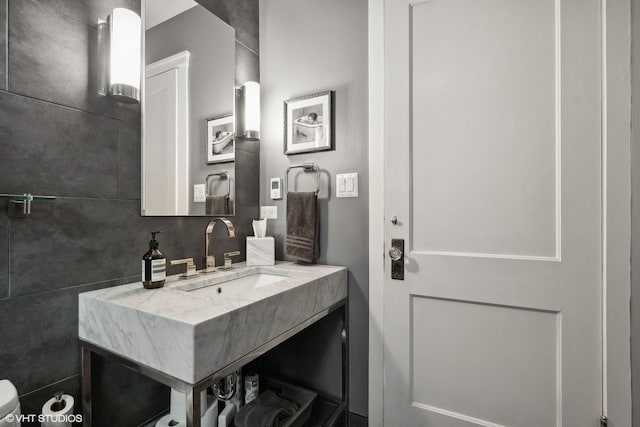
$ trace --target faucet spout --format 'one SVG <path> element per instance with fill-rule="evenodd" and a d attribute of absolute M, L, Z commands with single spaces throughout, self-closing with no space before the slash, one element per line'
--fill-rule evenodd
<path fill-rule="evenodd" d="M 219 217 L 221 218 L 216 218 L 209 222 L 206 228 L 205 233 L 205 267 L 204 272 L 207 273 L 216 271 L 215 264 L 215 260 L 214 256 L 209 256 L 210 240 L 210 235 L 212 234 L 216 224 L 221 223 L 225 225 L 227 231 L 228 237 L 235 237 L 235 228 L 232 222 L 225 218 Z"/>
<path fill-rule="evenodd" d="M 228 233 L 228 237 L 235 237 L 235 228 L 231 221 L 225 218 L 220 217 L 222 218 L 216 218 L 208 223 L 207 227 L 206 228 L 206 234 L 207 236 L 212 233 L 215 226 L 219 222 L 225 225 L 226 228 Z"/>

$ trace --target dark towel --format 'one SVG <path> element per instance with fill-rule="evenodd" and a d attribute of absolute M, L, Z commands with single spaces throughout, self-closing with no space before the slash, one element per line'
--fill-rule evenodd
<path fill-rule="evenodd" d="M 317 197 L 316 193 L 312 192 L 287 192 L 287 213 L 286 217 L 287 223 L 286 252 L 288 255 L 301 261 L 312 262 L 319 257 L 319 219 Z"/>
<path fill-rule="evenodd" d="M 234 422 L 236 427 L 278 427 L 284 425 L 288 419 L 295 414 L 299 407 L 296 403 L 292 402 L 280 397 L 272 391 L 268 390 L 261 394 L 255 399 L 241 408 L 235 417 Z"/>
<path fill-rule="evenodd" d="M 226 215 L 230 214 L 229 203 L 229 198 L 227 195 L 215 196 L 206 195 L 206 215 Z"/>

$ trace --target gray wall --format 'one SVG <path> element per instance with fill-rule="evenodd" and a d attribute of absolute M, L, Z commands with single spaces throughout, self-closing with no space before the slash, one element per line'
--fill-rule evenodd
<path fill-rule="evenodd" d="M 632 414 L 633 426 L 640 426 L 640 130 L 640 108 L 637 104 L 637 100 L 640 100 L 640 0 L 633 0 L 632 5 L 632 64 L 632 116 L 631 167 L 632 191 L 631 198 L 632 202 L 631 223 L 632 232 L 631 247 L 631 354 L 632 384 Z"/>
<path fill-rule="evenodd" d="M 190 51 L 189 66 L 189 119 L 190 157 L 189 214 L 194 215 L 205 215 L 205 203 L 193 203 L 193 184 L 204 184 L 207 174 L 225 170 L 229 171 L 235 183 L 235 170 L 233 162 L 211 165 L 206 165 L 206 119 L 233 114 L 235 77 L 235 30 L 202 6 L 196 6 L 146 31 L 145 52 L 147 65 L 185 50 Z M 226 190 L 226 181 L 219 188 L 215 188 L 220 181 L 215 179 L 212 183 L 213 194 L 220 194 Z M 233 193 L 231 199 L 236 198 Z"/>
<path fill-rule="evenodd" d="M 55 391 L 64 390 L 73 394 L 80 409 L 80 355 L 77 340 L 77 293 L 139 280 L 140 258 L 147 248 L 148 230 L 161 229 L 160 248 L 168 258 L 195 257 L 200 267 L 204 253 L 202 234 L 208 218 L 140 218 L 140 107 L 123 105 L 97 95 L 96 46 L 97 34 L 96 19 L 107 15 L 113 7 L 120 5 L 139 11 L 140 0 L 95 0 L 84 2 L 52 0 L 0 0 L 0 193 L 32 193 L 58 196 L 56 202 L 34 203 L 32 217 L 27 219 L 6 218 L 7 202 L 0 202 L 0 364 L 0 378 L 9 378 L 18 388 L 24 413 L 38 413 L 41 406 Z M 97 361 L 94 373 L 95 425 L 136 425 L 169 406 L 168 389 L 114 365 Z M 244 8 L 233 15 L 232 27 L 258 26 L 258 2 L 243 2 Z M 235 55 L 241 59 L 236 78 L 244 80 L 247 75 L 259 76 L 257 53 Z M 258 189 L 257 185 L 241 196 L 248 215 L 233 220 L 250 224 L 250 218 L 257 214 Z M 240 238 L 219 245 L 218 252 L 234 246 L 244 251 L 244 240 Z M 259 159 L 259 144 L 248 144 L 245 151 Z M 226 10 L 235 9 L 235 0 L 217 3 Z M 255 166 L 257 160 L 245 160 Z"/>
<path fill-rule="evenodd" d="M 368 209 L 367 119 L 368 111 L 367 86 L 367 0 L 290 1 L 286 0 L 260 0 L 261 96 L 262 100 L 261 199 L 262 205 L 277 205 L 279 218 L 269 222 L 269 234 L 276 235 L 278 259 L 284 259 L 284 240 L 286 232 L 284 200 L 272 201 L 269 196 L 269 178 L 283 177 L 290 163 L 316 162 L 323 171 L 320 196 L 321 214 L 321 256 L 318 263 L 349 266 L 350 341 L 350 397 L 351 411 L 363 415 L 367 413 L 368 307 Z M 336 91 L 335 151 L 287 156 L 283 154 L 283 101 L 295 97 L 331 89 Z M 343 172 L 359 172 L 359 198 L 336 199 L 335 194 L 335 174 Z M 295 177 L 292 172 L 291 186 L 303 191 L 314 187 L 308 176 Z"/>

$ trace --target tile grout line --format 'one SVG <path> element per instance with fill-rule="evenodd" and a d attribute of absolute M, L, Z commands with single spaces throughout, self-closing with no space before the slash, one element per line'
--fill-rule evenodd
<path fill-rule="evenodd" d="M 154 415 L 137 426 L 140 427 L 146 427 L 152 422 L 157 419 L 158 419 L 166 413 L 168 413 L 167 409 L 165 409 L 160 412 Z"/>
<path fill-rule="evenodd" d="M 120 197 L 120 170 L 119 166 L 120 159 L 120 155 L 122 128 L 122 123 L 118 122 L 118 128 L 116 146 L 116 197 L 119 201 Z"/>
<path fill-rule="evenodd" d="M 57 381 L 55 381 L 51 383 L 46 385 L 27 392 L 18 397 L 23 398 L 29 395 L 43 390 L 47 388 L 60 383 L 66 381 L 75 377 L 79 377 L 81 375 L 79 374 L 75 374 Z"/>
<path fill-rule="evenodd" d="M 11 247 L 11 240 L 12 222 L 10 217 L 7 211 L 8 218 L 8 222 L 7 239 L 8 237 L 7 246 L 7 286 L 8 284 L 7 292 L 7 296 L 9 300 L 11 297 L 11 252 L 12 254 Z M 7 202 L 8 205 L 11 202 Z"/>
<path fill-rule="evenodd" d="M 255 55 L 259 57 L 259 53 L 249 47 L 244 43 L 240 41 L 240 40 L 236 38 L 235 41 L 239 44 L 244 47 L 248 50 Z"/>
<path fill-rule="evenodd" d="M 14 299 L 26 297 L 31 297 L 35 295 L 46 294 L 55 292 L 59 291 L 70 290 L 77 288 L 102 284 L 106 284 L 112 282 L 124 281 L 118 285 L 114 284 L 100 289 L 102 289 L 110 287 L 119 286 L 123 284 L 128 284 L 128 280 L 140 277 L 140 275 L 133 275 L 131 276 L 127 276 L 111 279 L 104 280 L 93 282 L 72 285 L 63 287 L 32 292 L 15 296 L 12 298 Z"/>
<path fill-rule="evenodd" d="M 22 93 L 18 93 L 10 91 L 8 86 L 6 90 L 0 89 L 0 93 L 5 93 L 9 95 L 26 98 L 32 100 L 67 109 L 72 111 L 79 112 L 117 121 L 127 123 L 132 123 L 137 124 L 137 122 L 128 120 L 115 116 L 96 112 L 83 109 L 76 107 L 71 106 L 48 100 L 38 98 L 34 96 L 27 95 Z M 7 76 L 7 86 L 8 84 L 8 74 Z M 7 63 L 8 65 L 8 58 Z"/>
<path fill-rule="evenodd" d="M 5 40 L 6 40 L 4 48 L 5 50 L 5 88 L 9 91 L 9 0 L 5 0 L 5 21 L 6 25 L 5 32 Z"/>

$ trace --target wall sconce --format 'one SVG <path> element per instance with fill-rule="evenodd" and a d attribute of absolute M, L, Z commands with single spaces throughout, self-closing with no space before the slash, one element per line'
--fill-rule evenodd
<path fill-rule="evenodd" d="M 238 105 L 238 126 L 237 133 L 239 137 L 254 140 L 260 139 L 260 86 L 258 82 L 249 81 L 239 88 Z"/>
<path fill-rule="evenodd" d="M 100 60 L 99 71 L 99 94 L 105 96 L 109 95 L 119 102 L 130 103 L 138 103 L 140 99 L 141 69 L 141 17 L 133 11 L 123 8 L 115 8 L 111 15 L 107 17 L 107 21 L 99 20 L 98 25 L 98 43 Z"/>

